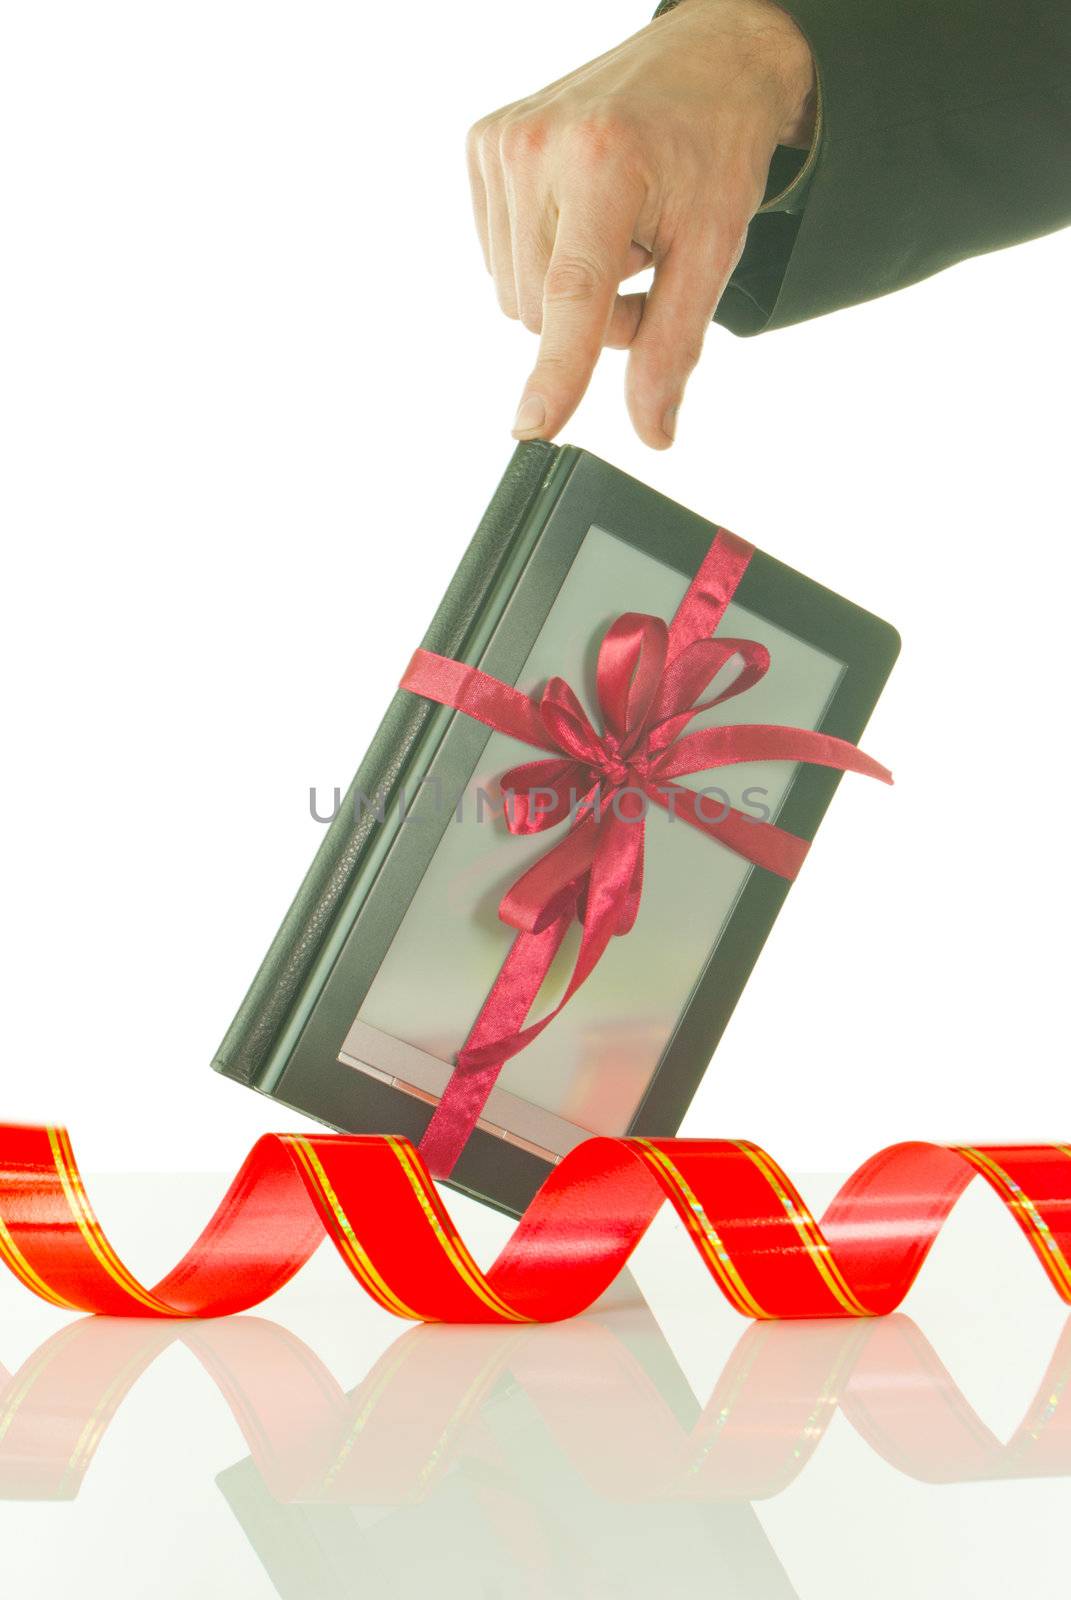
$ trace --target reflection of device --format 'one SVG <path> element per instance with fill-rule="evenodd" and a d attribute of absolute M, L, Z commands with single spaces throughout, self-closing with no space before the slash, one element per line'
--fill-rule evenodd
<path fill-rule="evenodd" d="M 553 1454 L 531 1462 L 520 1472 L 515 1458 L 505 1467 L 493 1454 L 464 1461 L 429 1499 L 395 1509 L 328 1504 L 281 1505 L 271 1498 L 251 1459 L 220 1474 L 217 1483 L 282 1600 L 429 1600 L 472 1600 L 472 1596 L 524 1596 L 526 1600 L 605 1595 L 622 1600 L 650 1600 L 651 1595 L 685 1596 L 698 1590 L 741 1600 L 797 1600 L 797 1594 L 750 1503 L 678 1501 L 669 1506 L 637 1506 L 593 1496 Z M 500 1417 L 491 1419 L 488 1444 L 492 1452 L 497 1424 L 524 1425 L 524 1397 L 503 1394 Z"/>
<path fill-rule="evenodd" d="M 280 1504 L 251 1457 L 218 1475 L 217 1483 L 283 1600 L 419 1600 L 521 1595 L 537 1600 L 594 1594 L 630 1597 L 689 1594 L 701 1573 L 704 1586 L 739 1600 L 796 1600 L 796 1594 L 750 1503 L 693 1497 L 686 1482 L 649 1482 L 647 1445 L 685 1442 L 700 1413 L 692 1391 L 650 1312 L 643 1308 L 537 1331 L 537 1340 L 505 1332 L 488 1342 L 475 1330 L 418 1329 L 397 1343 L 408 1359 L 380 1364 L 349 1401 L 355 1425 L 348 1451 L 340 1438 L 339 1474 L 316 1499 Z M 567 1442 L 566 1412 L 571 1411 L 575 1446 Z"/>
<path fill-rule="evenodd" d="M 505 828 L 496 780 L 503 771 L 534 756 L 532 749 L 458 713 L 404 693 L 392 708 L 217 1059 L 219 1069 L 346 1131 L 421 1134 L 510 944 L 496 910 L 504 890 L 557 836 L 512 837 Z M 588 1133 L 671 1134 L 678 1126 L 787 891 L 786 883 L 654 805 L 646 822 L 644 896 L 633 932 L 612 942 L 597 969 L 548 1031 L 506 1065 L 451 1181 L 508 1210 L 521 1211 L 554 1162 Z M 580 450 L 522 445 L 424 643 L 533 694 L 552 675 L 565 676 L 592 708 L 595 652 L 607 625 L 626 610 L 672 617 L 717 532 L 712 525 Z M 732 722 L 789 724 L 857 740 L 894 660 L 898 641 L 889 626 L 761 553 L 755 553 L 717 630 L 720 637 L 755 639 L 770 649 L 771 670 L 746 692 L 697 717 L 694 728 Z M 708 821 L 724 816 L 726 805 L 812 838 L 839 779 L 826 768 L 754 762 L 680 779 L 703 796 Z M 567 941 L 536 1005 L 537 1015 L 559 994 L 576 946 Z M 730 661 L 713 691 L 727 687 L 735 671 Z"/>

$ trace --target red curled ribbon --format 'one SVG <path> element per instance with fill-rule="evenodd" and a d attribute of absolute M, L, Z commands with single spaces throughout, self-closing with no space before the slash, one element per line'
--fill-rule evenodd
<path fill-rule="evenodd" d="M 471 666 L 418 649 L 400 685 L 552 755 L 514 767 L 501 777 L 507 825 L 515 836 L 544 832 L 570 819 L 568 831 L 510 886 L 498 907 L 501 919 L 516 930 L 514 941 L 462 1049 L 419 1148 L 432 1173 L 441 1178 L 451 1173 L 505 1062 L 537 1038 L 590 976 L 613 937 L 627 934 L 634 925 L 642 892 L 645 818 L 648 804 L 655 803 L 748 860 L 789 880 L 795 879 L 809 846 L 804 839 L 731 808 L 715 821 L 702 816 L 700 795 L 673 779 L 722 766 L 764 760 L 804 762 L 892 781 L 888 771 L 849 742 L 811 730 L 756 723 L 686 732 L 694 717 L 751 688 L 771 666 L 767 648 L 751 640 L 712 637 L 755 551 L 746 541 L 719 529 L 671 624 L 644 613 L 625 613 L 609 627 L 599 650 L 595 685 L 604 729 L 599 735 L 572 689 L 558 676 L 548 681 L 539 702 Z M 583 928 L 573 972 L 560 1001 L 545 1017 L 524 1025 L 552 962 L 575 918 Z M 698 698 L 734 658 L 742 664 L 733 682 L 707 700 Z"/>
<path fill-rule="evenodd" d="M 664 1201 L 671 1203 L 714 1280 L 734 1308 L 755 1319 L 874 1316 L 894 1311 L 912 1285 L 947 1216 L 974 1176 L 980 1174 L 1018 1222 L 1060 1298 L 1071 1304 L 1071 1149 L 1066 1145 L 969 1147 L 910 1142 L 891 1147 L 870 1159 L 848 1180 L 817 1223 L 785 1173 L 758 1147 L 743 1141 L 593 1138 L 572 1150 L 550 1174 L 491 1269 L 482 1272 L 454 1228 L 423 1162 L 408 1141 L 390 1136 L 267 1135 L 255 1145 L 213 1218 L 183 1260 L 153 1289 L 140 1284 L 111 1247 L 90 1205 L 66 1134 L 61 1128 L 0 1126 L 0 1257 L 21 1282 L 55 1307 L 129 1317 L 211 1317 L 248 1310 L 292 1279 L 327 1232 L 358 1283 L 387 1311 L 420 1321 L 520 1323 L 559 1321 L 589 1308 L 621 1271 Z"/>

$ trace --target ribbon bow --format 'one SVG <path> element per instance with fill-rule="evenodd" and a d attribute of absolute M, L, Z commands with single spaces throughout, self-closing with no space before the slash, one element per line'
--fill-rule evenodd
<path fill-rule="evenodd" d="M 718 817 L 703 816 L 702 795 L 673 781 L 682 776 L 737 763 L 774 759 L 815 764 L 892 781 L 888 771 L 845 740 L 811 730 L 765 724 L 731 725 L 687 732 L 692 719 L 753 687 L 770 669 L 769 651 L 755 640 L 709 637 L 724 611 L 753 551 L 745 542 L 720 530 L 671 625 L 647 613 L 625 612 L 606 631 L 598 655 L 595 685 L 603 729 L 599 733 L 568 683 L 551 677 L 538 701 L 474 668 L 421 649 L 414 654 L 401 687 L 451 707 L 551 755 L 507 770 L 500 780 L 508 829 L 515 835 L 537 834 L 569 822 L 565 834 L 507 889 L 498 915 L 517 935 L 462 1051 L 420 1147 L 433 1175 L 446 1176 L 452 1168 L 505 1062 L 539 1037 L 591 974 L 613 937 L 628 934 L 635 922 L 642 893 L 645 823 L 649 804 L 656 804 L 753 863 L 791 881 L 805 858 L 808 841 L 724 804 Z M 558 1005 L 527 1027 L 526 1018 L 572 921 L 583 925 L 573 972 Z M 700 698 L 735 658 L 740 667 L 728 686 Z"/>

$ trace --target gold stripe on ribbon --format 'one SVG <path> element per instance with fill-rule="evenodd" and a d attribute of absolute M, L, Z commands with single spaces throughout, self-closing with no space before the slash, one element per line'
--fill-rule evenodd
<path fill-rule="evenodd" d="M 859 1301 L 846 1282 L 812 1216 L 787 1176 L 765 1152 L 746 1141 L 732 1142 L 754 1163 L 776 1196 L 803 1243 L 817 1271 L 836 1300 L 849 1315 L 866 1317 L 872 1315 Z"/>
<path fill-rule="evenodd" d="M 769 1319 L 771 1314 L 762 1308 L 751 1293 L 707 1214 L 684 1177 L 664 1152 L 644 1137 L 636 1141 L 643 1146 L 648 1160 L 662 1171 L 684 1200 L 686 1224 L 699 1243 L 704 1256 L 708 1261 L 727 1297 L 742 1314 L 762 1320 Z"/>

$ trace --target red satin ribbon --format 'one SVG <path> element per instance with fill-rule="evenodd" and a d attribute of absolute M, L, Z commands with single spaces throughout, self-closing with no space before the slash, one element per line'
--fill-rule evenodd
<path fill-rule="evenodd" d="M 753 546 L 720 529 L 672 622 L 643 613 L 625 613 L 610 626 L 599 649 L 595 686 L 604 730 L 599 735 L 574 692 L 560 676 L 549 680 L 538 702 L 473 667 L 418 649 L 400 685 L 552 755 L 508 770 L 501 779 L 508 828 L 517 836 L 543 832 L 569 821 L 568 830 L 505 892 L 498 914 L 517 934 L 464 1045 L 419 1148 L 433 1174 L 445 1178 L 456 1163 L 505 1062 L 538 1038 L 592 973 L 613 937 L 627 934 L 634 925 L 642 893 L 645 817 L 649 803 L 660 806 L 756 865 L 794 880 L 808 848 L 806 840 L 733 809 L 714 821 L 702 815 L 702 798 L 673 779 L 722 766 L 762 760 L 805 762 L 891 781 L 889 772 L 848 742 L 816 731 L 761 724 L 686 731 L 694 717 L 750 689 L 771 666 L 767 648 L 751 640 L 712 637 L 753 555 Z M 563 938 L 576 918 L 583 928 L 573 971 L 560 1001 L 545 1017 L 525 1024 Z M 707 700 L 699 697 L 734 658 L 741 666 L 733 682 Z"/>
<path fill-rule="evenodd" d="M 357 1280 L 380 1305 L 400 1316 L 423 1321 L 514 1323 L 556 1321 L 587 1309 L 617 1277 L 665 1199 L 673 1206 L 712 1276 L 734 1308 L 756 1319 L 867 1316 L 891 1312 L 902 1302 L 957 1198 L 979 1173 L 1018 1222 L 1060 1298 L 1071 1303 L 1071 1147 L 1060 1145 L 968 1147 L 909 1142 L 888 1148 L 859 1168 L 817 1223 L 785 1173 L 758 1147 L 743 1141 L 593 1138 L 575 1149 L 553 1170 L 489 1272 L 482 1272 L 460 1239 L 419 1155 L 407 1141 L 389 1136 L 269 1135 L 257 1142 L 212 1220 L 182 1262 L 152 1289 L 141 1284 L 114 1252 L 93 1212 L 63 1129 L 0 1125 L 0 1257 L 23 1284 L 57 1307 L 128 1317 L 209 1317 L 247 1310 L 280 1289 L 302 1267 L 326 1231 Z"/>

